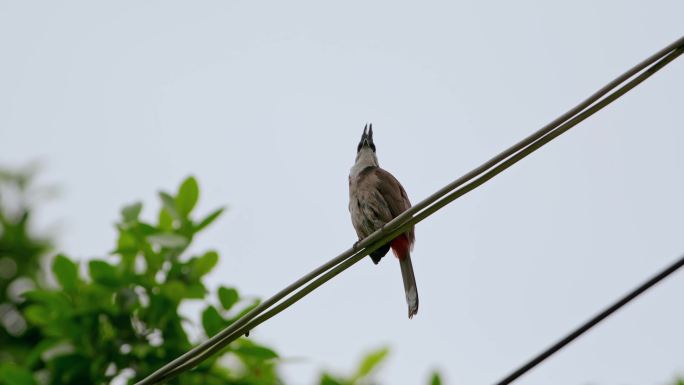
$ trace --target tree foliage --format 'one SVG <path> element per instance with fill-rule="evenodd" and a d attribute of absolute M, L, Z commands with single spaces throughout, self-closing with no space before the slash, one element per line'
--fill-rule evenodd
<path fill-rule="evenodd" d="M 31 184 L 33 174 L 31 170 L 18 171 L 0 170 L 0 348 L 0 363 L 17 360 L 22 361 L 26 360 L 32 350 L 31 346 L 39 342 L 42 336 L 30 328 L 21 310 L 22 297 L 21 292 L 34 286 L 39 274 L 41 258 L 50 247 L 50 242 L 43 237 L 36 236 L 30 227 L 32 199 L 36 194 L 36 188 Z M 0 368 L 0 382 L 5 378 L 22 377 L 21 368 L 13 366 Z"/>
<path fill-rule="evenodd" d="M 0 357 L 0 385 L 133 383 L 193 347 L 187 333 L 192 324 L 178 312 L 182 303 L 193 300 L 205 303 L 199 319 L 205 336 L 211 336 L 230 324 L 258 304 L 258 300 L 245 298 L 236 287 L 222 286 L 210 294 L 202 281 L 218 263 L 220 256 L 214 249 L 195 254 L 187 251 L 196 236 L 224 212 L 221 207 L 203 216 L 194 213 L 200 192 L 196 179 L 189 177 L 183 181 L 175 193 L 160 192 L 161 207 L 152 222 L 142 219 L 143 203 L 137 202 L 125 206 L 116 225 L 118 233 L 115 246 L 108 257 L 77 261 L 63 253 L 52 258 L 49 268 L 57 287 L 47 285 L 37 278 L 41 257 L 49 247 L 49 243 L 31 235 L 28 220 L 31 208 L 25 206 L 10 218 L 4 206 L 0 205 L 0 263 L 17 265 L 0 275 L 0 310 L 0 342 L 3 348 Z M 195 369 L 173 380 L 173 384 L 215 384 L 270 385 L 284 383 L 278 374 L 279 354 L 273 349 L 244 336 Z M 346 377 L 322 373 L 320 385 L 354 385 L 371 384 L 375 372 L 388 353 L 386 348 L 371 353 L 362 360 L 356 372 Z M 21 186 L 20 192 L 29 185 L 26 177 L 5 173 L 0 183 Z M 12 283 L 21 280 L 29 282 L 21 292 L 10 295 Z"/>
<path fill-rule="evenodd" d="M 5 360 L 0 378 L 4 382 L 33 383 L 20 380 L 43 376 L 48 384 L 107 384 L 120 375 L 133 382 L 186 351 L 192 346 L 187 334 L 187 323 L 177 310 L 184 301 L 205 299 L 209 293 L 202 280 L 218 263 L 219 254 L 212 250 L 187 256 L 186 250 L 196 235 L 219 216 L 222 208 L 196 220 L 193 210 L 199 197 L 198 184 L 191 176 L 183 182 L 176 194 L 161 192 L 162 207 L 153 223 L 141 219 L 142 203 L 134 203 L 123 208 L 117 227 L 118 235 L 116 245 L 110 256 L 81 263 L 63 254 L 55 256 L 51 264 L 51 271 L 59 287 L 37 287 L 24 293 L 17 306 L 26 322 L 26 329 L 19 338 L 28 349 L 24 358 L 15 356 Z M 221 354 L 235 356 L 237 364 L 231 367 L 218 363 L 219 355 L 176 381 L 183 384 L 272 384 L 281 382 L 276 371 L 275 351 L 243 337 Z M 218 289 L 221 306 L 217 307 L 207 303 L 202 315 L 202 327 L 209 337 L 256 305 L 258 301 L 242 298 L 235 288 L 222 287 Z M 26 344 L 28 336 L 33 336 L 33 344 Z"/>

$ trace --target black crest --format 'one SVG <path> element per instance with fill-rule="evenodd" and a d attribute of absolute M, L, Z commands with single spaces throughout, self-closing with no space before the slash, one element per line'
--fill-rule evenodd
<path fill-rule="evenodd" d="M 373 137 L 372 124 L 367 124 L 364 128 L 364 130 L 360 141 L 357 147 L 357 152 L 359 152 L 364 145 L 365 145 L 369 146 L 372 150 L 373 152 L 377 151 L 373 141 Z"/>

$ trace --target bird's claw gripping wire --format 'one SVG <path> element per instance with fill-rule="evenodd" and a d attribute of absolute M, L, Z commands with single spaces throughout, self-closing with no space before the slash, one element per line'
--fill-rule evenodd
<path fill-rule="evenodd" d="M 359 245 L 361 241 L 362 240 L 358 240 L 355 242 L 354 243 L 352 247 L 352 250 L 355 252 L 359 250 Z"/>

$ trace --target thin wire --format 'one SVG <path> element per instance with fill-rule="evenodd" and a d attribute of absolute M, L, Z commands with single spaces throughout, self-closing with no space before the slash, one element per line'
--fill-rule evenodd
<path fill-rule="evenodd" d="M 623 95 L 682 54 L 684 49 L 680 48 L 675 50 L 621 88 L 606 97 L 574 118 L 568 121 L 556 129 L 498 165 L 489 172 L 464 187 L 466 191 L 456 190 L 414 217 L 409 223 L 413 223 L 416 219 L 419 221 L 430 215 L 452 201 L 486 182 L 497 174 L 552 140 Z"/>
<path fill-rule="evenodd" d="M 421 220 L 457 197 L 452 193 L 453 198 L 444 197 L 456 188 L 463 185 L 510 156 L 531 145 L 557 128 L 559 124 L 566 121 L 604 96 L 614 88 L 662 57 L 669 52 L 678 47 L 684 46 L 684 36 L 626 72 L 602 88 L 577 106 L 533 134 L 448 185 L 395 218 L 382 228 L 361 241 L 353 247 L 299 279 L 256 307 L 231 325 L 207 340 L 164 366 L 136 384 L 143 385 L 156 383 L 163 378 L 168 378 L 170 373 L 177 374 L 179 368 L 186 369 L 198 362 L 195 358 L 207 356 L 201 353 L 209 350 L 214 351 L 242 334 L 261 322 L 250 322 L 281 300 L 313 279 L 345 261 L 353 264 L 411 226 L 410 217 L 436 202 L 440 204 L 422 216 Z M 269 312 L 260 317 L 262 321 L 277 313 Z M 268 314 L 272 314 L 267 318 L 262 318 Z M 333 276 L 345 269 L 337 271 Z M 316 287 L 325 282 L 324 279 Z"/>
<path fill-rule="evenodd" d="M 560 126 L 555 130 L 500 164 L 475 180 L 455 191 L 409 220 L 406 225 L 410 226 L 418 223 L 449 203 L 473 190 L 533 152 L 545 144 L 549 142 L 609 104 L 645 80 L 684 52 L 682 49 L 674 51 L 622 87 L 579 115 Z M 229 336 L 196 357 L 162 377 L 162 381 L 192 367 L 226 346 L 241 335 L 259 325 L 290 306 L 309 293 L 363 258 L 367 253 L 358 253 L 318 278 L 313 282 L 291 296 L 286 300 L 237 330 Z M 403 232 L 403 227 L 386 235 L 378 244 L 380 246 Z"/>
<path fill-rule="evenodd" d="M 500 381 L 495 385 L 506 385 L 511 383 L 558 351 L 624 306 L 649 289 L 679 269 L 684 265 L 684 255 L 675 262 L 653 277 L 648 280 L 596 315 L 563 338 L 533 358 Z"/>

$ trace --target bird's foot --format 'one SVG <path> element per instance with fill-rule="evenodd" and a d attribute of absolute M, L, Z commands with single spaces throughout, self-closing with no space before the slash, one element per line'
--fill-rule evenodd
<path fill-rule="evenodd" d="M 361 241 L 362 240 L 358 240 L 355 242 L 354 243 L 352 247 L 352 250 L 355 252 L 359 250 L 359 244 Z"/>

